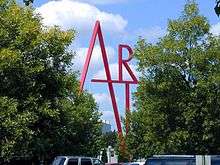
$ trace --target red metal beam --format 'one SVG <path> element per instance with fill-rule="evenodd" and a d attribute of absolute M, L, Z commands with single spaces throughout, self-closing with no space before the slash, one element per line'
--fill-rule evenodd
<path fill-rule="evenodd" d="M 108 83 L 109 82 L 113 83 L 126 84 L 138 84 L 136 82 L 127 80 L 123 80 L 119 81 L 120 80 L 109 80 L 111 81 L 106 80 L 96 79 L 92 79 L 91 82 L 104 83 Z"/>

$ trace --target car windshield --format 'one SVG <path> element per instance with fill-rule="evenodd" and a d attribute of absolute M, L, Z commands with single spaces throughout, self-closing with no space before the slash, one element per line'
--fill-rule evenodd
<path fill-rule="evenodd" d="M 53 161 L 52 165 L 63 165 L 66 159 L 67 158 L 62 158 L 64 157 L 60 158 L 59 157 L 57 158 Z"/>

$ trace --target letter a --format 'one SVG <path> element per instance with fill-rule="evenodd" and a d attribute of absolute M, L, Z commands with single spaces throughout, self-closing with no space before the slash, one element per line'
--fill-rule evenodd
<path fill-rule="evenodd" d="M 96 22 L 93 32 L 92 37 L 90 41 L 89 49 L 88 50 L 86 59 L 81 76 L 80 83 L 80 91 L 82 91 L 84 86 L 85 81 L 88 70 L 89 65 L 91 58 L 95 43 L 97 35 L 98 35 L 100 45 L 101 49 L 102 56 L 105 69 L 106 73 L 107 80 L 110 80 L 111 82 L 111 78 L 110 71 L 108 63 L 107 54 L 105 48 L 104 41 L 101 30 L 100 23 L 101 22 L 97 21 Z"/>
<path fill-rule="evenodd" d="M 84 66 L 81 77 L 80 82 L 80 91 L 82 91 L 84 86 L 85 81 L 88 70 L 88 69 L 92 54 L 96 39 L 96 38 L 98 34 L 98 37 L 101 49 L 102 57 L 106 74 L 108 86 L 110 94 L 114 112 L 116 123 L 119 135 L 122 135 L 122 129 L 119 116 L 117 104 L 112 81 L 109 67 L 106 50 L 105 49 L 104 41 L 101 30 L 100 23 L 101 22 L 97 21 L 96 22 L 93 32 L 89 47 L 87 54 L 86 60 Z"/>

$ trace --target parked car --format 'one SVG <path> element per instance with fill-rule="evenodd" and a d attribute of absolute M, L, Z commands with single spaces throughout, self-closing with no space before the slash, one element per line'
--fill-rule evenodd
<path fill-rule="evenodd" d="M 53 165 L 105 165 L 102 161 L 96 158 L 87 157 L 83 157 L 69 156 L 57 156 L 54 160 L 52 164 Z"/>
<path fill-rule="evenodd" d="M 124 165 L 124 163 L 105 163 L 105 165 Z"/>
<path fill-rule="evenodd" d="M 218 155 L 182 155 L 156 155 L 152 157 L 147 159 L 145 163 L 145 165 L 220 165 L 220 156 Z"/>
<path fill-rule="evenodd" d="M 196 165 L 196 157 L 192 155 L 156 155 L 152 157 L 147 159 L 145 163 L 145 165 Z"/>
<path fill-rule="evenodd" d="M 126 163 L 122 164 L 124 165 L 144 165 L 146 163 L 144 162 L 128 162 Z"/>

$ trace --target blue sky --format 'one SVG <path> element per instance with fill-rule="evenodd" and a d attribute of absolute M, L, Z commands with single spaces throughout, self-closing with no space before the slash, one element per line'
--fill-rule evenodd
<path fill-rule="evenodd" d="M 145 38 L 150 42 L 155 42 L 158 38 L 163 36 L 166 32 L 167 23 L 168 19 L 175 19 L 180 15 L 186 0 L 58 0 L 54 1 L 42 0 L 35 0 L 34 5 L 36 12 L 41 13 L 43 18 L 43 23 L 48 26 L 58 25 L 63 29 L 73 28 L 77 30 L 77 36 L 70 48 L 76 52 L 76 57 L 73 61 L 75 64 L 73 68 L 80 71 L 84 63 L 86 53 L 86 49 L 88 46 L 95 20 L 99 19 L 102 27 L 108 54 L 110 66 L 112 69 L 112 74 L 114 78 L 117 74 L 117 48 L 119 43 L 127 44 L 134 47 L 138 37 L 141 36 Z M 103 84 L 94 84 L 89 81 L 94 77 L 105 78 L 103 68 L 100 50 L 98 45 L 97 45 L 92 56 L 92 64 L 91 62 L 85 85 L 85 89 L 94 95 L 99 106 L 100 111 L 103 113 L 102 119 L 110 121 L 110 122 L 115 130 L 115 123 L 108 90 L 107 85 Z M 215 5 L 215 0 L 197 0 L 200 9 L 200 13 L 208 18 L 209 21 L 212 26 L 211 31 L 215 34 L 220 34 L 220 28 L 219 19 L 215 14 L 213 9 Z M 120 115 L 124 116 L 124 85 L 114 85 L 117 98 Z M 135 70 L 136 66 L 134 60 L 131 64 L 131 68 Z M 132 92 L 136 91 L 136 86 L 132 87 Z M 126 57 L 126 52 L 124 56 Z"/>

